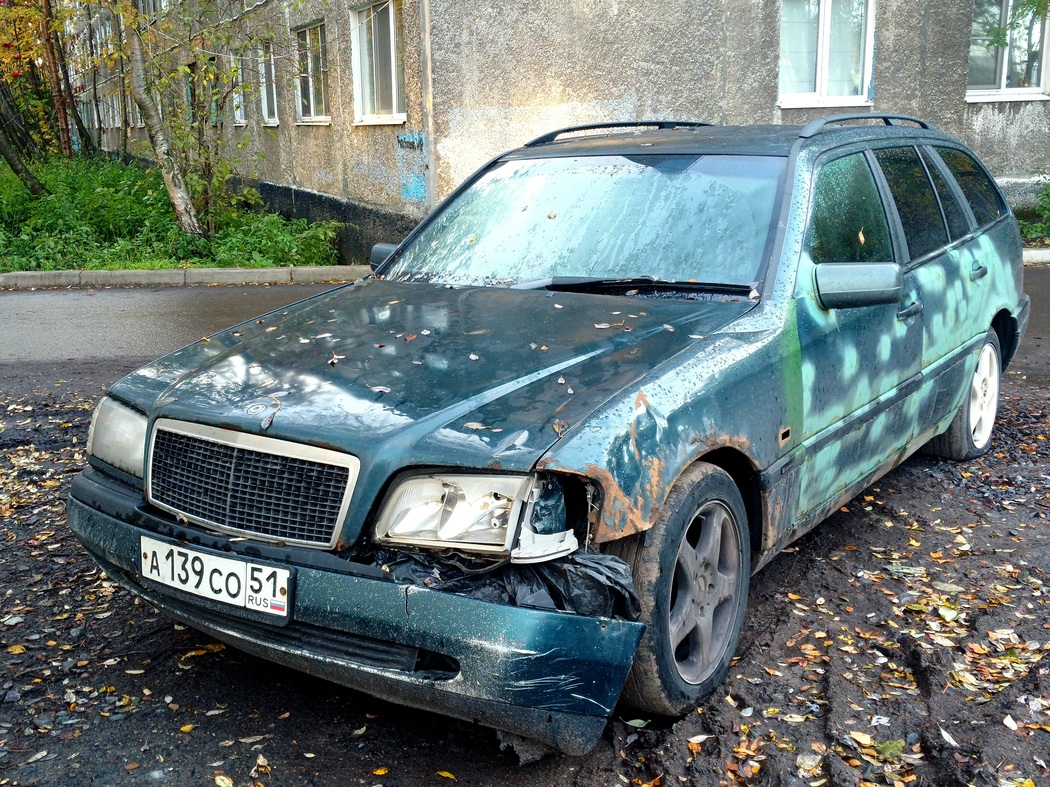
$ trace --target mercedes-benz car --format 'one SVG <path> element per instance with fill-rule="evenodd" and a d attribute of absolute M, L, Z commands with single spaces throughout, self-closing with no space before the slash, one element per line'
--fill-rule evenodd
<path fill-rule="evenodd" d="M 215 334 L 139 369 L 113 385 L 94 413 L 88 448 L 90 466 L 75 480 L 68 505 L 69 524 L 106 572 L 165 613 L 243 650 L 396 702 L 426 708 L 533 738 L 572 754 L 591 749 L 617 705 L 653 717 L 689 711 L 723 680 L 737 645 L 752 573 L 867 485 L 920 449 L 959 461 L 981 455 L 992 442 L 1000 379 L 1029 320 L 1017 224 L 992 178 L 966 146 L 921 121 L 889 114 L 824 117 L 805 126 L 716 126 L 690 122 L 622 122 L 564 129 L 495 158 L 460 187 L 400 244 L 374 248 L 372 275 Z"/>

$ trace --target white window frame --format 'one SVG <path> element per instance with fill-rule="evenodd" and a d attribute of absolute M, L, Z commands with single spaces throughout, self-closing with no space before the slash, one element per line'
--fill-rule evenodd
<path fill-rule="evenodd" d="M 1046 51 L 1050 43 L 1050 12 L 1043 20 L 1042 62 L 1040 68 L 1041 84 L 1025 87 L 1006 88 L 1005 83 L 1008 70 L 1006 62 L 1006 53 L 997 65 L 999 88 L 967 88 L 966 97 L 967 103 L 1007 102 L 1012 101 L 1050 101 L 1050 77 L 1047 72 L 1050 67 L 1050 54 Z M 1004 0 L 1001 4 L 1007 6 L 1001 19 L 1009 20 L 1013 10 L 1014 0 Z"/>
<path fill-rule="evenodd" d="M 129 92 L 126 96 L 128 106 L 127 113 L 129 127 L 140 128 L 145 128 L 145 122 L 137 103 L 132 95 Z"/>
<path fill-rule="evenodd" d="M 245 97 L 244 80 L 245 58 L 241 56 L 232 56 L 231 61 L 231 67 L 234 72 L 233 76 L 234 86 L 231 96 L 233 103 L 232 112 L 234 126 L 242 126 L 247 124 L 247 110 Z"/>
<path fill-rule="evenodd" d="M 398 19 L 394 0 L 380 0 L 351 9 L 351 42 L 353 73 L 355 125 L 403 124 L 408 121 L 405 109 L 405 98 L 401 91 L 403 76 L 400 72 L 398 60 L 398 48 L 402 45 L 398 30 Z M 393 45 L 390 52 L 392 81 L 392 105 L 402 110 L 387 114 L 367 113 L 363 103 L 365 74 L 375 71 L 364 62 L 365 53 L 362 32 L 362 26 L 371 22 L 372 14 L 387 13 L 391 28 Z"/>
<path fill-rule="evenodd" d="M 259 87 L 262 126 L 279 126 L 277 92 L 276 65 L 272 42 L 265 42 L 259 49 Z M 267 78 L 267 66 L 269 66 L 269 78 Z M 272 103 L 271 100 L 271 88 L 272 90 Z"/>
<path fill-rule="evenodd" d="M 870 97 L 872 89 L 875 13 L 875 0 L 866 0 L 866 15 L 862 86 L 860 95 L 848 96 L 827 96 L 828 72 L 828 64 L 830 57 L 832 14 L 829 0 L 819 0 L 816 73 L 816 90 L 812 92 L 780 93 L 778 99 L 778 106 L 785 109 L 819 107 L 871 107 L 874 102 Z"/>
<path fill-rule="evenodd" d="M 329 124 L 331 120 L 329 109 L 330 96 L 327 85 L 327 35 L 324 21 L 297 28 L 293 31 L 295 39 L 297 71 L 295 108 L 297 124 L 308 125 Z M 320 73 L 315 74 L 315 63 L 311 54 L 314 44 L 313 36 L 318 38 L 319 53 L 318 62 Z M 323 107 L 317 107 L 315 92 L 315 80 L 319 82 Z M 308 85 L 308 111 L 304 111 L 303 100 L 303 91 L 304 83 Z M 304 61 L 300 35 L 306 33 L 306 56 Z"/>
<path fill-rule="evenodd" d="M 136 5 L 139 12 L 142 16 L 152 18 L 161 14 L 167 10 L 169 5 L 169 0 L 137 0 Z"/>

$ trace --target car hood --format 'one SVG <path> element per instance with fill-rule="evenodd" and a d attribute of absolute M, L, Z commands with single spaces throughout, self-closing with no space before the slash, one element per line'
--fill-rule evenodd
<path fill-rule="evenodd" d="M 346 451 L 362 459 L 362 474 L 376 474 L 376 483 L 400 468 L 424 466 L 466 467 L 526 471 L 562 435 L 581 428 L 588 414 L 671 357 L 720 328 L 755 305 L 745 298 L 698 300 L 627 297 L 486 287 L 461 288 L 368 279 L 331 291 L 219 333 L 180 350 L 127 376 L 110 393 L 155 416 L 181 419 Z"/>

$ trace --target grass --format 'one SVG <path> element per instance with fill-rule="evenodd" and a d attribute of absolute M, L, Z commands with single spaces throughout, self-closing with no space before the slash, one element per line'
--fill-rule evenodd
<path fill-rule="evenodd" d="M 1044 247 L 1050 246 L 1050 185 L 1046 185 L 1040 192 L 1035 205 L 1017 210 L 1016 212 L 1022 236 L 1026 245 Z"/>
<path fill-rule="evenodd" d="M 34 172 L 53 194 L 34 200 L 5 166 L 0 172 L 0 272 L 87 269 L 159 269 L 189 267 L 266 267 L 337 264 L 337 255 L 334 243 L 340 223 L 285 219 L 277 214 L 231 208 L 218 217 L 216 233 L 208 240 L 187 236 L 178 228 L 159 172 L 111 160 L 78 158 L 71 160 L 56 158 L 34 165 Z"/>

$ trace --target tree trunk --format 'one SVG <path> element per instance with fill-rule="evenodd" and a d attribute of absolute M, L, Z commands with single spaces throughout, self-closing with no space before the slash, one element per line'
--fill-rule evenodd
<path fill-rule="evenodd" d="M 59 40 L 57 51 L 64 92 L 74 120 L 77 133 L 83 151 L 91 154 L 98 153 L 97 146 L 86 127 L 77 109 L 69 75 L 69 71 L 64 48 Z"/>
<path fill-rule="evenodd" d="M 7 82 L 0 80 L 0 114 L 12 142 L 22 158 L 37 159 L 42 158 L 42 154 L 38 146 L 27 130 L 23 117 L 18 109 L 13 95 Z"/>
<path fill-rule="evenodd" d="M 101 113 L 98 98 L 98 71 L 97 60 L 98 54 L 95 42 L 92 14 L 92 3 L 85 3 L 85 9 L 87 17 L 87 29 L 90 58 L 93 64 L 91 68 L 92 82 L 91 105 L 93 111 L 94 127 L 95 125 L 93 140 L 97 149 L 102 149 L 102 138 Z"/>
<path fill-rule="evenodd" d="M 118 89 L 120 106 L 121 160 L 126 162 L 128 154 L 128 146 L 132 124 L 127 100 L 125 68 L 124 64 L 125 58 L 119 56 L 118 60 L 119 68 L 119 76 Z M 119 15 L 114 19 L 117 33 L 117 40 L 123 40 L 122 19 Z"/>
<path fill-rule="evenodd" d="M 23 162 L 14 146 L 11 142 L 5 129 L 0 128 L 0 153 L 7 162 L 12 170 L 33 196 L 38 197 L 51 194 L 49 190 L 41 183 Z"/>
<path fill-rule="evenodd" d="M 58 127 L 60 144 L 62 152 L 67 158 L 71 158 L 73 154 L 70 132 L 70 128 L 62 82 L 60 78 L 52 33 L 53 23 L 53 14 L 50 0 L 40 0 L 43 14 L 42 23 L 42 35 L 44 51 L 44 57 L 51 94 L 51 100 L 55 113 Z"/>
<path fill-rule="evenodd" d="M 149 92 L 147 83 L 144 46 L 138 31 L 134 25 L 124 24 L 128 48 L 131 92 L 143 118 L 153 150 L 164 180 L 172 207 L 182 230 L 188 234 L 203 237 L 205 234 L 193 204 L 191 195 L 182 172 L 172 154 L 168 136 L 155 101 Z"/>

